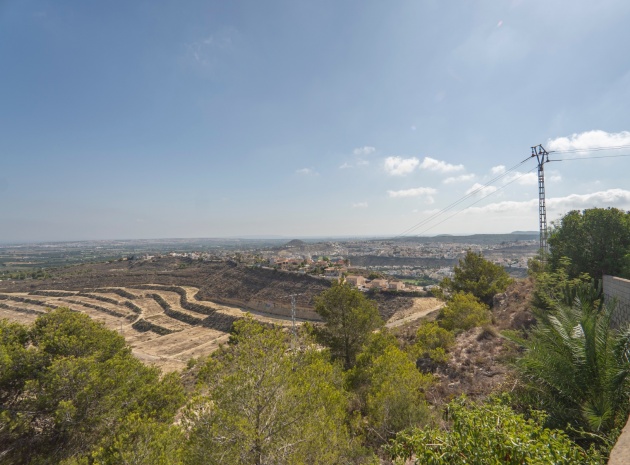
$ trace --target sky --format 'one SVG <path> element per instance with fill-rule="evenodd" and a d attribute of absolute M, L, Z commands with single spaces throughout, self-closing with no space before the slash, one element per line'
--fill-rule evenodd
<path fill-rule="evenodd" d="M 572 159 L 544 164 L 549 223 L 571 210 L 598 207 L 630 208 L 630 120 L 630 3 L 626 0 L 577 1 L 529 0 L 399 0 L 133 1 L 0 0 L 0 242 L 151 238 L 373 236 L 497 233 L 538 229 L 537 164 L 529 148 L 542 143 L 551 160 Z"/>

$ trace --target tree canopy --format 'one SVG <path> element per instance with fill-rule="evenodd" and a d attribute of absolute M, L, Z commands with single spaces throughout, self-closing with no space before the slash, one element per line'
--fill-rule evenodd
<path fill-rule="evenodd" d="M 583 273 L 588 273 L 592 278 L 599 279 L 605 274 L 626 277 L 630 275 L 630 213 L 614 208 L 594 208 L 581 211 L 574 210 L 566 214 L 551 230 L 548 241 L 550 248 L 550 265 L 554 271 L 561 266 L 564 256 L 571 261 L 567 271 L 571 279 Z"/>
<path fill-rule="evenodd" d="M 266 328 L 251 319 L 245 319 L 235 324 L 236 335 L 232 345 L 213 355 L 201 370 L 200 377 L 205 393 L 191 402 L 184 416 L 184 423 L 190 435 L 185 456 L 185 464 L 290 464 L 299 463 L 318 464 L 339 463 L 350 443 L 344 423 L 347 399 L 340 382 L 341 377 L 327 360 L 326 355 L 314 347 L 294 352 L 289 351 L 285 333 L 278 327 Z"/>
<path fill-rule="evenodd" d="M 465 331 L 474 327 L 481 326 L 491 322 L 491 315 L 488 306 L 481 302 L 473 295 L 469 293 L 458 292 L 452 296 L 444 307 L 440 311 L 438 318 L 439 325 L 443 328 L 450 331 L 457 332 Z"/>
<path fill-rule="evenodd" d="M 183 400 L 183 390 L 176 375 L 167 375 L 161 378 L 159 369 L 145 366 L 131 354 L 122 337 L 90 319 L 87 315 L 61 308 L 39 317 L 31 328 L 0 319 L 0 455 L 5 463 L 57 464 L 68 458 L 84 456 L 98 446 L 107 447 L 107 443 L 114 438 L 127 417 L 134 416 L 138 419 L 150 419 L 155 422 L 170 422 Z"/>
<path fill-rule="evenodd" d="M 440 284 L 441 288 L 449 292 L 462 292 L 471 294 L 487 305 L 492 306 L 493 298 L 495 294 L 504 292 L 513 281 L 502 267 L 484 259 L 482 255 L 469 250 L 466 254 L 464 258 L 460 260 L 458 265 L 454 267 L 454 274 L 453 278 L 445 278 Z"/>
<path fill-rule="evenodd" d="M 359 290 L 350 287 L 347 283 L 335 282 L 331 288 L 321 293 L 315 300 L 315 310 L 323 319 L 326 324 L 314 328 L 315 336 L 320 342 L 329 347 L 333 358 L 342 360 L 346 369 L 350 368 L 354 365 L 356 357 L 372 331 L 382 326 L 383 322 L 379 315 L 376 304 L 367 299 Z"/>

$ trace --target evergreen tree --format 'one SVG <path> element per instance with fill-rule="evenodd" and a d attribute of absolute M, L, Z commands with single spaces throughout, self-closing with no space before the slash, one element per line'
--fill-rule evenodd
<path fill-rule="evenodd" d="M 613 208 L 591 208 L 581 212 L 576 210 L 567 213 L 551 231 L 548 241 L 550 248 L 550 265 L 554 271 L 562 266 L 562 261 L 565 257 L 570 260 L 568 270 L 569 278 L 576 278 L 582 273 L 588 273 L 592 278 L 599 279 L 605 274 L 628 277 L 630 272 L 630 212 L 626 212 Z"/>
<path fill-rule="evenodd" d="M 372 332 L 382 326 L 383 322 L 379 315 L 376 304 L 367 299 L 359 290 L 350 287 L 347 283 L 335 282 L 331 288 L 321 293 L 315 300 L 315 310 L 323 318 L 325 325 L 314 327 L 314 332 L 318 341 L 329 347 L 333 358 L 342 360 L 346 370 L 354 365 L 357 355 Z"/>
<path fill-rule="evenodd" d="M 347 399 L 340 384 L 341 376 L 327 360 L 325 354 L 313 347 L 297 352 L 290 351 L 282 328 L 265 328 L 249 318 L 235 323 L 236 334 L 231 346 L 212 356 L 202 370 L 200 376 L 205 393 L 194 400 L 188 407 L 183 421 L 190 435 L 185 456 L 185 464 L 328 464 L 341 462 L 348 449 L 350 441 L 344 424 L 347 404 Z"/>
<path fill-rule="evenodd" d="M 513 281 L 502 267 L 484 259 L 482 255 L 469 250 L 466 254 L 464 258 L 460 260 L 458 265 L 454 267 L 454 278 L 445 278 L 440 284 L 440 288 L 445 291 L 453 293 L 458 292 L 470 293 L 487 305 L 492 306 L 494 295 L 505 291 Z"/>

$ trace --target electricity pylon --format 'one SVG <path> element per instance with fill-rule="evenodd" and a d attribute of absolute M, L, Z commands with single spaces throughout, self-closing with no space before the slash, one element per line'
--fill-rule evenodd
<path fill-rule="evenodd" d="M 547 234 L 547 220 L 545 198 L 544 171 L 544 164 L 549 162 L 548 153 L 541 144 L 537 146 L 531 147 L 532 153 L 531 157 L 536 157 L 538 164 L 538 177 L 539 199 L 539 219 L 540 241 L 540 245 L 542 260 L 544 262 L 548 253 Z"/>

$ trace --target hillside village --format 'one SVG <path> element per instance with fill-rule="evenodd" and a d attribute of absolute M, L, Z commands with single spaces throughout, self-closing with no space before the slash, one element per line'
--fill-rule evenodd
<path fill-rule="evenodd" d="M 498 243 L 481 244 L 470 242 L 447 242 L 425 243 L 382 241 L 359 241 L 329 242 L 309 244 L 299 240 L 292 240 L 282 247 L 267 249 L 212 252 L 171 253 L 172 256 L 187 257 L 194 260 L 231 260 L 249 266 L 318 277 L 333 280 L 345 277 L 348 283 L 363 291 L 376 290 L 409 291 L 414 292 L 426 290 L 445 277 L 452 276 L 453 267 L 468 250 L 484 254 L 490 261 L 503 267 L 517 276 L 523 276 L 527 266 L 527 261 L 535 255 L 536 240 L 502 241 Z M 424 279 L 424 285 L 414 284 L 419 277 Z"/>

